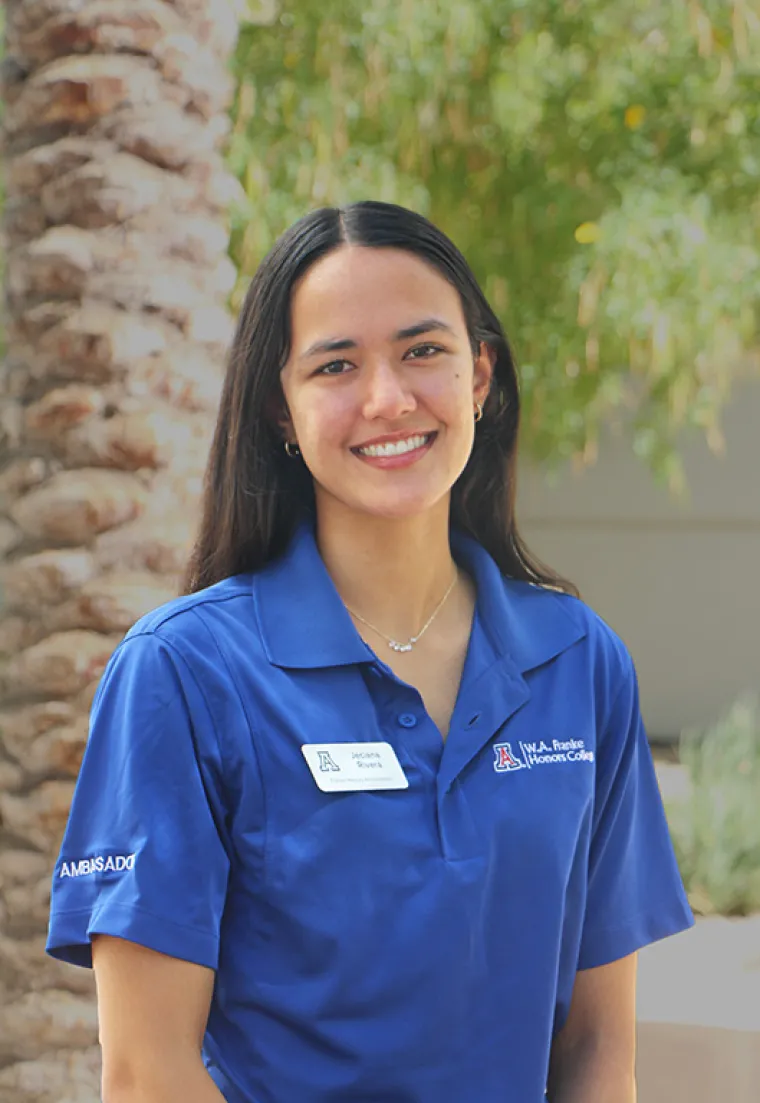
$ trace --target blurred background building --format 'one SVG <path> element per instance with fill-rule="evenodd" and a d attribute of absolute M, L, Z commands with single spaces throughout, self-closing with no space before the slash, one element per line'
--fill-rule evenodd
<path fill-rule="evenodd" d="M 743 692 L 760 684 L 760 586 L 756 581 L 760 557 L 760 383 L 748 380 L 739 384 L 725 415 L 726 454 L 714 456 L 701 439 L 692 437 L 681 446 L 688 491 L 678 498 L 657 485 L 632 453 L 628 439 L 604 433 L 597 462 L 585 471 L 566 469 L 551 478 L 536 465 L 524 464 L 519 488 L 519 513 L 522 530 L 532 549 L 578 585 L 584 597 L 626 641 L 637 665 L 646 725 L 653 742 L 674 742 L 684 730 L 714 723 Z"/>

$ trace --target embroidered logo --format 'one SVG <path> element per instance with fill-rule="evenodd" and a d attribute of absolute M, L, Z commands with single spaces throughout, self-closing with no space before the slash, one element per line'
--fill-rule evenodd
<path fill-rule="evenodd" d="M 518 741 L 516 745 L 518 749 L 514 751 L 511 743 L 499 743 L 494 745 L 494 760 L 493 767 L 495 772 L 509 772 L 525 768 L 530 769 L 544 765 L 587 762 L 592 764 L 595 759 L 594 752 L 586 748 L 584 740 L 571 739 L 566 741 L 554 740 L 549 743 L 542 741 L 536 742 Z"/>
<path fill-rule="evenodd" d="M 525 763 L 514 756 L 510 743 L 500 743 L 493 746 L 495 756 L 494 769 L 497 772 L 507 772 L 521 769 L 525 767 Z"/>

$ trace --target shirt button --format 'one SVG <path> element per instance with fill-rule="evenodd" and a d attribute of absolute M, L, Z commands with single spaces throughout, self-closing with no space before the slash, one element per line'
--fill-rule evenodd
<path fill-rule="evenodd" d="M 398 716 L 398 721 L 400 725 L 406 728 L 414 728 L 417 724 L 417 719 L 415 715 L 410 713 L 403 713 Z"/>

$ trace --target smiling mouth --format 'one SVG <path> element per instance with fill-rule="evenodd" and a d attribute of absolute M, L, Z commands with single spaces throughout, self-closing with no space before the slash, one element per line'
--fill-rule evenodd
<path fill-rule="evenodd" d="M 378 458 L 398 456 L 415 451 L 428 445 L 436 435 L 435 431 L 430 433 L 413 435 L 403 440 L 391 441 L 368 445 L 352 449 L 359 455 Z"/>

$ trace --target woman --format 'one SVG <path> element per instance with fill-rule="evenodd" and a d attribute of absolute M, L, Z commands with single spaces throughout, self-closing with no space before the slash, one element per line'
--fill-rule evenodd
<path fill-rule="evenodd" d="M 519 405 L 515 370 L 505 337 L 463 258 L 441 232 L 417 214 L 378 202 L 312 212 L 283 235 L 252 280 L 234 340 L 208 470 L 202 521 L 184 596 L 138 621 L 115 651 L 93 704 L 91 733 L 55 878 L 48 950 L 62 959 L 96 968 L 106 1103 L 539 1103 L 621 1103 L 633 1101 L 635 950 L 690 925 L 640 717 L 632 661 L 614 633 L 525 551 L 514 524 L 514 474 Z"/>

